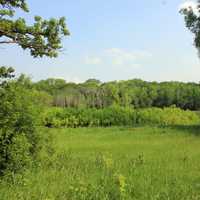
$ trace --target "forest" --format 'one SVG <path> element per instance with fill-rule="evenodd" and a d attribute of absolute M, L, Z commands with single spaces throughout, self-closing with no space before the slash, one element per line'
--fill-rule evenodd
<path fill-rule="evenodd" d="M 173 105 L 182 109 L 196 110 L 196 111 L 200 109 L 200 84 L 196 83 L 170 82 L 151 82 L 143 81 L 139 79 L 134 79 L 126 81 L 116 81 L 104 83 L 98 80 L 94 79 L 90 79 L 84 82 L 79 84 L 71 83 L 66 83 L 66 81 L 61 79 L 48 79 L 33 83 L 29 82 L 30 86 L 34 88 L 39 91 L 45 92 L 49 95 L 52 106 L 62 107 L 85 108 L 97 108 L 97 109 L 109 107 L 113 105 L 124 107 L 140 108 L 157 107 L 161 108 L 166 107 L 173 106 Z"/>

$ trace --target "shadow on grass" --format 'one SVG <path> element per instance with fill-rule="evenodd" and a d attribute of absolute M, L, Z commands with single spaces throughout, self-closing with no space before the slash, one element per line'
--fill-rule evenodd
<path fill-rule="evenodd" d="M 173 126 L 167 126 L 170 128 L 175 129 L 180 131 L 185 132 L 189 134 L 194 134 L 192 135 L 200 136 L 200 125 L 175 125 Z"/>

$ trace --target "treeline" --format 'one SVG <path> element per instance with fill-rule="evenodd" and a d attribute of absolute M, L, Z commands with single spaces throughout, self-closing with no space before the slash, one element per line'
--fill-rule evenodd
<path fill-rule="evenodd" d="M 161 107 L 159 108 L 168 107 L 174 105 L 178 107 L 183 109 L 198 110 L 200 109 L 200 84 L 194 83 L 170 82 L 149 82 L 136 79 L 125 81 L 115 81 L 111 82 L 103 83 L 98 80 L 94 79 L 90 79 L 83 83 L 79 84 L 72 83 L 68 83 L 64 80 L 60 79 L 47 79 L 32 84 L 37 90 L 45 92 L 51 97 L 51 102 L 52 106 L 62 107 L 85 108 L 104 108 L 116 105 L 123 107 L 141 108 L 156 107 Z"/>

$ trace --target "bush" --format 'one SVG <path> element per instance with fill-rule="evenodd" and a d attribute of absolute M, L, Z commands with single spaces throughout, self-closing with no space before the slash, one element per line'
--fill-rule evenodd
<path fill-rule="evenodd" d="M 38 143 L 39 139 L 36 128 L 39 119 L 38 116 L 38 111 L 34 105 L 34 98 L 31 91 L 29 91 L 21 86 L 18 85 L 12 82 L 5 87 L 0 89 L 0 174 L 2 174 L 8 170 L 15 172 L 19 170 L 24 166 L 28 164 L 31 159 L 37 154 L 38 148 Z"/>
<path fill-rule="evenodd" d="M 43 117 L 43 124 L 48 127 L 80 127 L 101 126 L 105 126 L 103 127 L 110 126 L 131 125 L 135 123 L 135 114 L 134 110 L 128 108 L 114 107 L 109 107 L 111 108 L 99 109 L 99 110 L 94 108 L 88 109 L 80 109 L 68 108 L 70 109 L 54 108 L 48 109 L 45 113 Z"/>
<path fill-rule="evenodd" d="M 181 110 L 180 108 L 172 107 L 167 107 L 167 108 L 160 109 L 162 108 L 150 108 L 138 110 L 137 115 L 137 123 L 140 124 L 156 124 L 165 126 L 166 125 L 197 125 L 200 123 L 200 119 L 194 112 L 187 110 Z"/>
<path fill-rule="evenodd" d="M 51 108 L 47 110 L 44 114 L 43 119 L 43 125 L 50 127 L 74 127 L 72 128 L 79 127 L 102 126 L 102 127 L 113 126 L 126 126 L 143 125 L 147 124 L 150 125 L 154 124 L 155 125 L 196 125 L 200 123 L 200 119 L 194 112 L 190 111 L 185 111 L 175 107 L 163 108 L 164 109 L 158 108 L 151 108 L 135 110 L 131 108 L 118 107 L 114 106 L 116 107 L 112 107 L 101 109 L 94 109 L 96 108 L 88 109 L 78 109 L 70 108 L 66 109 L 60 108 Z"/>
<path fill-rule="evenodd" d="M 31 146 L 27 139 L 27 137 L 23 134 L 19 135 L 17 135 L 12 139 L 12 143 L 8 146 L 7 151 L 7 156 L 9 159 L 8 161 L 4 161 L 5 165 L 5 168 L 9 171 L 15 172 L 21 170 L 22 168 L 31 164 L 31 155 L 30 150 Z"/>

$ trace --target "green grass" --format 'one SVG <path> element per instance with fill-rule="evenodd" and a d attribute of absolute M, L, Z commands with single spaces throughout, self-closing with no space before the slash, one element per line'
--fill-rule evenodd
<path fill-rule="evenodd" d="M 53 136 L 56 150 L 56 153 L 49 156 L 42 154 L 42 161 L 39 167 L 33 167 L 24 171 L 23 173 L 13 176 L 11 183 L 3 179 L 0 184 L 0 200 L 83 200 L 112 200 L 116 199 L 161 200 L 196 200 L 200 199 L 200 138 L 198 135 L 199 130 L 198 127 L 184 127 L 164 128 L 150 127 L 124 128 L 120 127 L 104 128 L 51 129 L 44 129 L 44 133 L 49 132 Z"/>

